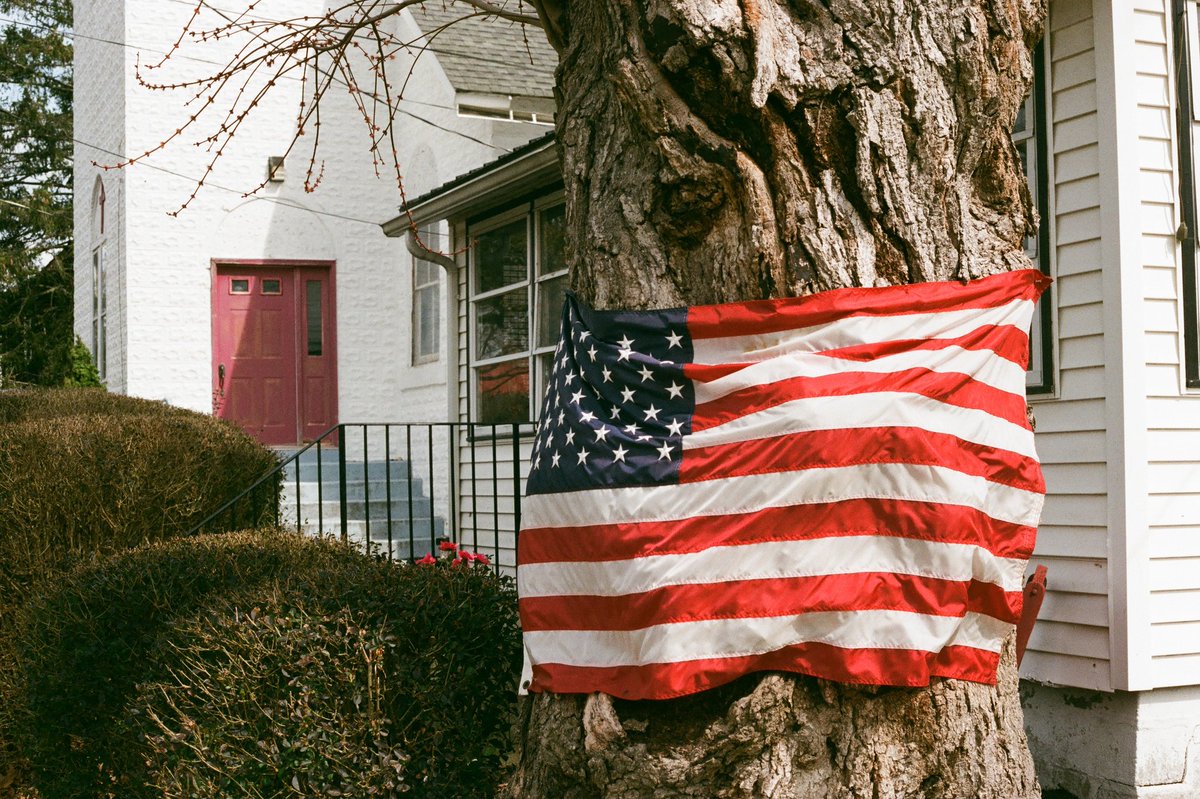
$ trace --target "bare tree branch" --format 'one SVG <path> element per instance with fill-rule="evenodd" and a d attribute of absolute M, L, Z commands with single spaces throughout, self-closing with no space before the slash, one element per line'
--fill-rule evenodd
<path fill-rule="evenodd" d="M 345 87 L 370 136 L 370 150 L 377 175 L 391 164 L 403 204 L 404 190 L 395 129 L 397 115 L 411 116 L 400 107 L 415 63 L 446 26 L 424 31 L 413 40 L 395 36 L 382 24 L 406 10 L 420 5 L 427 0 L 344 0 L 323 13 L 272 20 L 254 16 L 254 3 L 240 13 L 225 12 L 207 0 L 200 0 L 169 52 L 153 63 L 137 62 L 136 77 L 141 85 L 150 91 L 187 91 L 190 95 L 185 104 L 191 111 L 179 126 L 155 145 L 116 164 L 96 164 L 106 169 L 126 167 L 185 139 L 204 122 L 216 120 L 216 128 L 191 142 L 212 154 L 189 196 L 173 213 L 178 214 L 192 203 L 234 137 L 273 88 L 283 81 L 298 81 L 301 88 L 294 133 L 284 150 L 284 158 L 292 154 L 301 137 L 310 136 L 304 190 L 313 191 L 321 181 L 324 166 L 320 159 L 322 101 L 334 85 Z M 224 63 L 206 75 L 173 81 L 155 79 L 188 44 L 198 45 L 216 42 L 237 43 Z M 458 20 L 480 17 L 501 19 L 525 25 L 541 26 L 540 16 L 511 10 L 493 0 L 455 0 L 471 10 Z M 388 72 L 388 64 L 404 53 L 413 60 L 399 89 Z M 265 187 L 266 179 L 244 193 L 249 197 Z M 218 21 L 205 25 L 206 15 L 215 15 Z"/>

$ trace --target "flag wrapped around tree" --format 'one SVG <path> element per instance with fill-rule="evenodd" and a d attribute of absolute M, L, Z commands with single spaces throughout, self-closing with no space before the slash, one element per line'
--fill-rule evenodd
<path fill-rule="evenodd" d="M 1002 641 L 1020 616 L 1023 574 L 1033 546 L 1045 488 L 1026 414 L 1024 384 L 1033 307 L 1050 280 L 1034 269 L 973 280 L 831 291 L 806 297 L 653 311 L 594 311 L 569 296 L 533 452 L 519 547 L 520 608 L 532 691 L 575 693 L 600 691 L 627 699 L 668 698 L 706 690 L 756 670 L 791 671 L 849 683 L 919 686 L 938 676 L 994 683 Z"/>

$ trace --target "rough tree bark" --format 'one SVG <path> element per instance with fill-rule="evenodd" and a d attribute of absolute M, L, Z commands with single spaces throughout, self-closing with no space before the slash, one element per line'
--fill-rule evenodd
<path fill-rule="evenodd" d="M 560 54 L 558 140 L 563 160 L 573 287 L 596 307 L 656 307 L 804 294 L 823 289 L 973 277 L 1028 266 L 1021 241 L 1034 227 L 1028 192 L 1008 133 L 1033 77 L 1031 50 L 1042 32 L 1044 0 L 541 0 L 535 3 Z M 1022 725 L 1012 646 L 1002 660 L 997 688 L 942 679 L 927 689 L 868 689 L 781 674 L 754 675 L 697 696 L 665 702 L 623 702 L 604 696 L 535 696 L 524 705 L 519 765 L 509 788 L 511 797 L 558 799 L 667 797 L 928 797 L 932 799 L 1008 799 L 1039 795 Z"/>

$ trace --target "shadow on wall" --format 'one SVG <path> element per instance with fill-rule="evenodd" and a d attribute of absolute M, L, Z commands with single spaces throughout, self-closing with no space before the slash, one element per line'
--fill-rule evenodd
<path fill-rule="evenodd" d="M 321 215 L 295 205 L 296 201 L 289 198 L 278 201 L 258 198 L 249 200 L 230 210 L 222 221 L 212 246 L 216 258 L 287 260 L 335 260 L 337 256 L 333 235 Z"/>
<path fill-rule="evenodd" d="M 1042 795 L 1043 799 L 1079 799 L 1076 795 L 1064 790 L 1057 789 L 1044 790 Z"/>

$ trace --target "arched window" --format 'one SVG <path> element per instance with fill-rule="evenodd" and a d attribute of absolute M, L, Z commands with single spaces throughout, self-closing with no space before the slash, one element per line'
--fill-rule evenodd
<path fill-rule="evenodd" d="M 91 350 L 101 381 L 107 379 L 107 271 L 105 262 L 106 202 L 106 193 L 102 179 L 98 176 L 95 183 L 92 195 L 91 217 L 92 243 L 92 343 Z"/>

